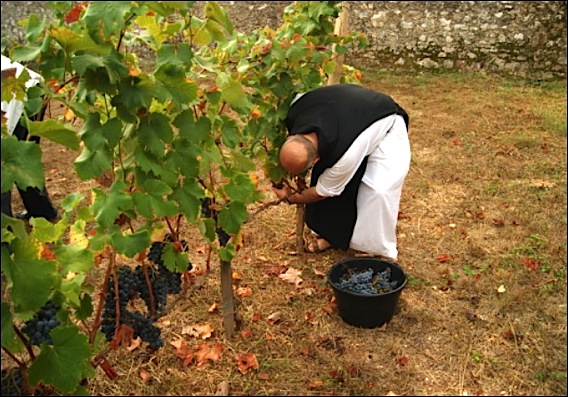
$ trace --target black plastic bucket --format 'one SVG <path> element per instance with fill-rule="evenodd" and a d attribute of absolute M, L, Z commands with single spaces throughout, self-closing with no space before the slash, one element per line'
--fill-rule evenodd
<path fill-rule="evenodd" d="M 349 258 L 341 261 L 332 266 L 327 275 L 327 279 L 333 289 L 339 315 L 345 323 L 364 328 L 372 328 L 381 326 L 389 322 L 393 316 L 401 293 L 407 282 L 407 277 L 403 270 L 395 263 L 376 258 Z M 396 287 L 388 292 L 384 293 L 364 294 L 356 293 L 340 288 L 340 280 L 352 272 L 360 272 L 369 268 L 373 269 L 374 276 L 390 267 L 391 271 L 390 280 L 398 282 Z"/>

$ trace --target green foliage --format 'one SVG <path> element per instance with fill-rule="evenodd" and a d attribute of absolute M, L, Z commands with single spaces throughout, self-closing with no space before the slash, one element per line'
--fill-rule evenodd
<path fill-rule="evenodd" d="M 88 205 L 76 194 L 63 200 L 64 216 L 55 224 L 36 218 L 28 234 L 20 221 L 2 216 L 2 260 L 2 269 L 13 305 L 2 301 L 2 346 L 21 348 L 21 342 L 7 324 L 30 318 L 48 299 L 58 299 L 61 324 L 52 331 L 53 346 L 44 346 L 29 369 L 30 383 L 46 382 L 64 393 L 73 393 L 82 378 L 95 376 L 86 360 L 101 348 L 95 346 L 75 327 L 70 317 L 89 318 L 94 311 L 87 293 L 95 289 L 85 281 L 98 257 L 108 250 L 134 259 L 147 250 L 156 232 L 167 226 L 175 236 L 170 220 L 183 218 L 198 228 L 222 261 L 230 261 L 237 252 L 235 240 L 249 217 L 246 207 L 263 199 L 251 173 L 261 167 L 268 178 L 276 181 L 287 176 L 277 161 L 277 153 L 286 136 L 284 121 L 294 95 L 324 85 L 336 64 L 334 57 L 347 51 L 350 45 L 365 45 L 365 38 L 355 33 L 341 37 L 333 35 L 334 19 L 340 14 L 339 2 L 294 2 L 284 10 L 284 23 L 276 30 L 263 26 L 247 35 L 235 31 L 225 10 L 215 2 L 206 2 L 201 17 L 191 2 L 91 2 L 86 5 L 69 2 L 52 2 L 56 18 L 40 22 L 34 14 L 27 19 L 26 31 L 28 43 L 11 47 L 10 56 L 14 61 L 33 61 L 46 80 L 40 87 L 45 98 L 60 103 L 81 121 L 79 132 L 64 119 L 29 122 L 31 133 L 81 152 L 73 163 L 78 177 L 86 181 L 110 176 L 110 184 L 94 188 Z M 10 190 L 14 182 L 21 186 L 43 186 L 43 171 L 39 146 L 2 135 L 2 192 Z M 168 249 L 164 254 L 165 266 L 182 270 L 188 263 L 187 254 Z M 203 218 L 200 198 L 211 197 L 220 208 L 215 219 Z M 22 97 L 21 84 L 2 84 L 2 99 L 13 93 Z M 224 247 L 214 241 L 217 227 L 233 236 Z M 345 66 L 344 82 L 358 82 L 355 69 Z"/>

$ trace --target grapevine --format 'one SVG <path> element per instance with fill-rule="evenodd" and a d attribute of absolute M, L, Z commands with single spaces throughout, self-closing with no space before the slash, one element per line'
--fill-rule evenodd
<path fill-rule="evenodd" d="M 337 64 L 331 47 L 345 53 L 350 45 L 367 45 L 361 34 L 333 35 L 333 22 L 340 12 L 339 2 L 293 2 L 284 12 L 282 25 L 278 29 L 260 28 L 246 35 L 235 30 L 225 11 L 215 2 L 205 2 L 202 13 L 193 9 L 194 2 L 51 2 L 55 18 L 41 22 L 35 15 L 26 19 L 27 43 L 3 42 L 3 50 L 14 62 L 31 63 L 46 81 L 39 86 L 48 106 L 61 105 L 64 115 L 26 123 L 30 132 L 80 153 L 72 164 L 79 179 L 96 183 L 89 200 L 77 192 L 61 200 L 62 217 L 54 225 L 40 218 L 31 219 L 29 231 L 23 221 L 2 215 L 2 290 L 7 292 L 2 301 L 2 347 L 17 362 L 31 387 L 37 387 L 46 376 L 59 394 L 87 394 L 82 380 L 92 378 L 110 346 L 115 348 L 129 331 L 156 349 L 164 344 L 154 320 L 165 312 L 168 296 L 180 295 L 181 275 L 193 266 L 178 229 L 181 221 L 197 228 L 221 262 L 225 277 L 230 282 L 230 263 L 237 251 L 238 236 L 244 224 L 250 220 L 249 205 L 260 203 L 266 198 L 251 176 L 259 168 L 270 181 L 286 181 L 289 177 L 278 164 L 277 153 L 286 136 L 284 118 L 294 95 L 321 86 Z M 42 186 L 45 180 L 41 155 L 3 132 L 2 137 L 2 192 L 10 190 L 15 182 L 19 187 Z M 24 80 L 3 81 L 2 100 L 10 99 L 13 92 L 23 92 Z M 53 365 L 62 346 L 73 351 L 66 366 Z M 108 270 L 102 283 L 85 281 L 103 263 Z M 39 313 L 48 305 L 57 305 L 56 315 L 42 320 Z M 344 81 L 357 83 L 357 72 L 345 65 Z M 169 227 L 170 237 L 156 243 L 154 234 Z M 151 53 L 152 62 L 139 62 L 138 49 Z M 18 360 L 17 354 L 28 351 L 29 361 Z M 126 257 L 137 263 L 117 263 L 117 257 Z"/>

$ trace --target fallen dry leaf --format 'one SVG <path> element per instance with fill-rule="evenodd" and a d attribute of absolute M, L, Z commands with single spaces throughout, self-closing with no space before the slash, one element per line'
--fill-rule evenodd
<path fill-rule="evenodd" d="M 226 381 L 222 381 L 217 387 L 217 389 L 215 393 L 215 396 L 229 396 L 229 383 Z"/>
<path fill-rule="evenodd" d="M 250 369 L 258 369 L 259 365 L 257 359 L 255 355 L 251 353 L 243 353 L 241 354 L 237 354 L 235 357 L 237 361 L 237 368 L 242 374 L 246 374 Z"/>
<path fill-rule="evenodd" d="M 198 337 L 204 339 L 210 338 L 214 330 L 212 325 L 208 323 L 205 324 L 197 324 L 183 327 L 181 333 L 182 335 L 186 334 L 194 337 Z"/>
<path fill-rule="evenodd" d="M 304 281 L 300 278 L 301 272 L 302 274 L 301 270 L 298 270 L 290 266 L 284 274 L 282 274 L 278 275 L 279 278 L 288 283 L 298 286 Z"/>
<path fill-rule="evenodd" d="M 311 382 L 310 382 L 308 386 L 309 388 L 313 389 L 322 387 L 324 384 L 324 382 L 320 380 L 316 380 Z"/>
<path fill-rule="evenodd" d="M 136 339 L 132 339 L 130 344 L 127 348 L 128 351 L 131 352 L 138 348 L 142 342 L 142 339 L 139 337 L 134 338 Z"/>
<path fill-rule="evenodd" d="M 304 315 L 305 318 L 309 323 L 314 325 L 318 323 L 318 322 L 317 318 L 313 315 L 312 314 L 311 312 L 307 311 Z"/>
<path fill-rule="evenodd" d="M 190 364 L 193 360 L 195 355 L 195 350 L 189 348 L 185 340 L 180 338 L 169 343 L 176 348 L 175 352 L 176 356 L 180 358 L 186 366 Z"/>
<path fill-rule="evenodd" d="M 150 373 L 151 372 L 149 372 L 143 368 L 141 369 L 140 370 L 139 375 L 141 379 L 143 384 L 145 384 L 150 381 L 152 377 Z"/>
<path fill-rule="evenodd" d="M 239 296 L 244 297 L 248 297 L 252 296 L 252 289 L 249 287 L 240 287 L 236 289 L 236 294 Z"/>
<path fill-rule="evenodd" d="M 268 316 L 267 321 L 272 324 L 275 324 L 281 321 L 281 312 L 278 311 L 273 313 Z"/>
<path fill-rule="evenodd" d="M 196 358 L 199 368 L 206 364 L 210 361 L 220 361 L 221 357 L 224 350 L 223 346 L 219 344 L 212 345 L 208 345 L 204 343 L 199 345 L 196 354 Z"/>

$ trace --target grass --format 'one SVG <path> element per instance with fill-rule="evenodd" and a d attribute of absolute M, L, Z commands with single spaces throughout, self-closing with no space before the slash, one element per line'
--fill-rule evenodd
<path fill-rule="evenodd" d="M 392 321 L 382 329 L 360 329 L 343 323 L 334 307 L 332 289 L 326 284 L 325 272 L 338 261 L 357 253 L 332 250 L 317 254 L 295 252 L 295 207 L 283 205 L 269 208 L 245 226 L 244 244 L 232 263 L 235 287 L 250 288 L 251 295 L 237 295 L 238 335 L 230 340 L 225 337 L 220 310 L 211 309 L 220 304 L 219 268 L 215 265 L 202 287 L 191 291 L 159 322 L 166 347 L 151 353 L 142 346 L 132 351 L 111 351 L 106 357 L 120 376 L 111 382 L 101 369 L 89 385 L 92 395 L 213 395 L 224 381 L 234 395 L 566 395 L 566 82 L 528 82 L 492 76 L 448 74 L 401 75 L 365 72 L 363 85 L 392 95 L 410 114 L 411 168 L 404 187 L 398 228 L 399 262 L 409 277 Z M 49 190 L 56 203 L 71 192 L 91 190 L 76 180 L 69 163 L 75 156 L 42 141 Z M 200 368 L 194 361 L 185 366 L 170 343 L 181 338 L 193 349 L 202 344 L 224 346 L 220 359 Z M 197 268 L 205 263 L 206 255 L 199 250 L 202 244 L 195 230 L 186 229 L 183 237 L 190 242 L 190 255 Z M 215 331 L 209 338 L 199 338 L 183 332 L 184 327 L 209 323 Z M 236 356 L 253 353 L 260 365 L 244 374 L 238 370 Z M 302 284 L 294 286 L 277 277 L 290 266 L 301 271 Z M 260 187 L 266 190 L 267 200 L 273 200 L 268 183 L 261 179 Z"/>

